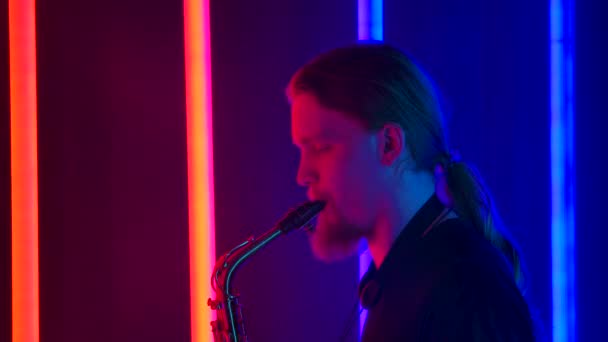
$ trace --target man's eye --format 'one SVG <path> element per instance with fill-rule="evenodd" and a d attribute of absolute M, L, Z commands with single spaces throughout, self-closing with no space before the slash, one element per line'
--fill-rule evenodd
<path fill-rule="evenodd" d="M 329 150 L 330 146 L 329 144 L 316 144 L 311 147 L 313 147 L 313 151 L 318 152 L 324 152 L 328 150 Z"/>

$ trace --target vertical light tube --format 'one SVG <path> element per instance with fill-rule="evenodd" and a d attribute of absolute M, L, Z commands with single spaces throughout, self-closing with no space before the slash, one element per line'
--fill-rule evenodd
<path fill-rule="evenodd" d="M 383 0 L 358 0 L 358 40 L 383 40 Z M 359 257 L 359 280 L 364 275 L 372 260 L 368 249 Z M 362 330 L 367 316 L 367 312 L 363 311 L 359 318 L 359 336 L 361 336 Z"/>
<path fill-rule="evenodd" d="M 358 0 L 358 40 L 383 40 L 383 0 Z"/>
<path fill-rule="evenodd" d="M 207 299 L 211 297 L 210 277 L 215 259 L 214 179 L 213 174 L 213 154 L 211 76 L 210 27 L 209 0 L 184 0 L 185 64 L 187 123 L 188 173 L 189 219 L 190 280 L 191 302 L 191 341 L 196 342 L 208 342 L 213 341 L 210 322 L 215 318 L 207 304 Z"/>
<path fill-rule="evenodd" d="M 574 129 L 573 66 L 573 32 L 572 19 L 573 5 L 570 0 L 550 0 L 550 99 L 551 189 L 552 207 L 551 230 L 552 270 L 553 323 L 553 342 L 571 342 L 576 340 L 575 251 L 574 188 L 575 190 L 573 136 Z"/>
<path fill-rule="evenodd" d="M 39 342 L 39 271 L 38 248 L 38 191 L 37 128 L 36 64 L 35 0 L 9 0 L 10 100 L 11 163 L 12 245 L 12 342 Z"/>

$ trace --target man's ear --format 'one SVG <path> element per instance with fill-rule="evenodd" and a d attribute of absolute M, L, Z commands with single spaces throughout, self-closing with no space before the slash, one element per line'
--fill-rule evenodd
<path fill-rule="evenodd" d="M 380 158 L 382 165 L 390 166 L 394 164 L 400 157 L 403 153 L 406 145 L 405 142 L 405 134 L 401 126 L 395 123 L 387 123 L 382 127 L 378 133 L 378 139 L 379 143 L 378 145 Z"/>

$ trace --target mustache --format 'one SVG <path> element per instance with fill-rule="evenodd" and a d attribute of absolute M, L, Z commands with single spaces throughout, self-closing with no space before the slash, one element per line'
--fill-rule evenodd
<path fill-rule="evenodd" d="M 320 190 L 312 188 L 308 188 L 306 193 L 309 200 L 312 201 L 322 201 L 327 202 L 330 196 L 326 193 Z"/>

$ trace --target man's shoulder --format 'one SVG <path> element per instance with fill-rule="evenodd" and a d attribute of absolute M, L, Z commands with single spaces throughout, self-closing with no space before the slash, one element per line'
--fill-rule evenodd
<path fill-rule="evenodd" d="M 502 272 L 493 271 L 483 264 L 469 260 L 464 260 L 453 264 L 444 272 L 429 293 L 428 300 L 423 311 L 429 320 L 423 325 L 427 335 L 438 336 L 437 340 L 502 340 L 533 341 L 535 332 L 534 324 L 527 302 L 512 279 Z"/>
<path fill-rule="evenodd" d="M 469 221 L 459 218 L 455 218 L 444 221 L 431 230 L 431 231 L 423 240 L 423 249 L 430 261 L 438 263 L 474 263 L 481 267 L 486 264 L 493 268 L 497 263 L 508 267 L 508 264 L 500 251 L 487 240 L 480 231 L 476 229 Z"/>
<path fill-rule="evenodd" d="M 518 330 L 521 336 L 529 336 L 533 327 L 527 303 L 514 280 L 510 265 L 498 250 L 486 239 L 463 220 L 447 220 L 439 226 L 434 236 L 430 236 L 425 246 L 430 249 L 428 258 L 430 267 L 439 275 L 429 293 L 429 300 L 425 311 L 433 317 L 435 329 L 441 327 L 456 334 L 471 333 L 471 329 L 478 329 L 478 324 L 489 324 L 495 326 L 495 331 L 485 333 L 507 334 L 509 327 Z M 473 318 L 480 322 L 471 322 Z"/>
<path fill-rule="evenodd" d="M 446 220 L 437 228 L 436 234 L 430 235 L 425 243 L 425 267 L 437 274 L 435 288 L 432 292 L 443 302 L 457 301 L 469 298 L 485 301 L 491 303 L 502 298 L 521 298 L 521 293 L 514 279 L 512 266 L 498 249 L 480 233 L 464 220 L 458 219 Z"/>

